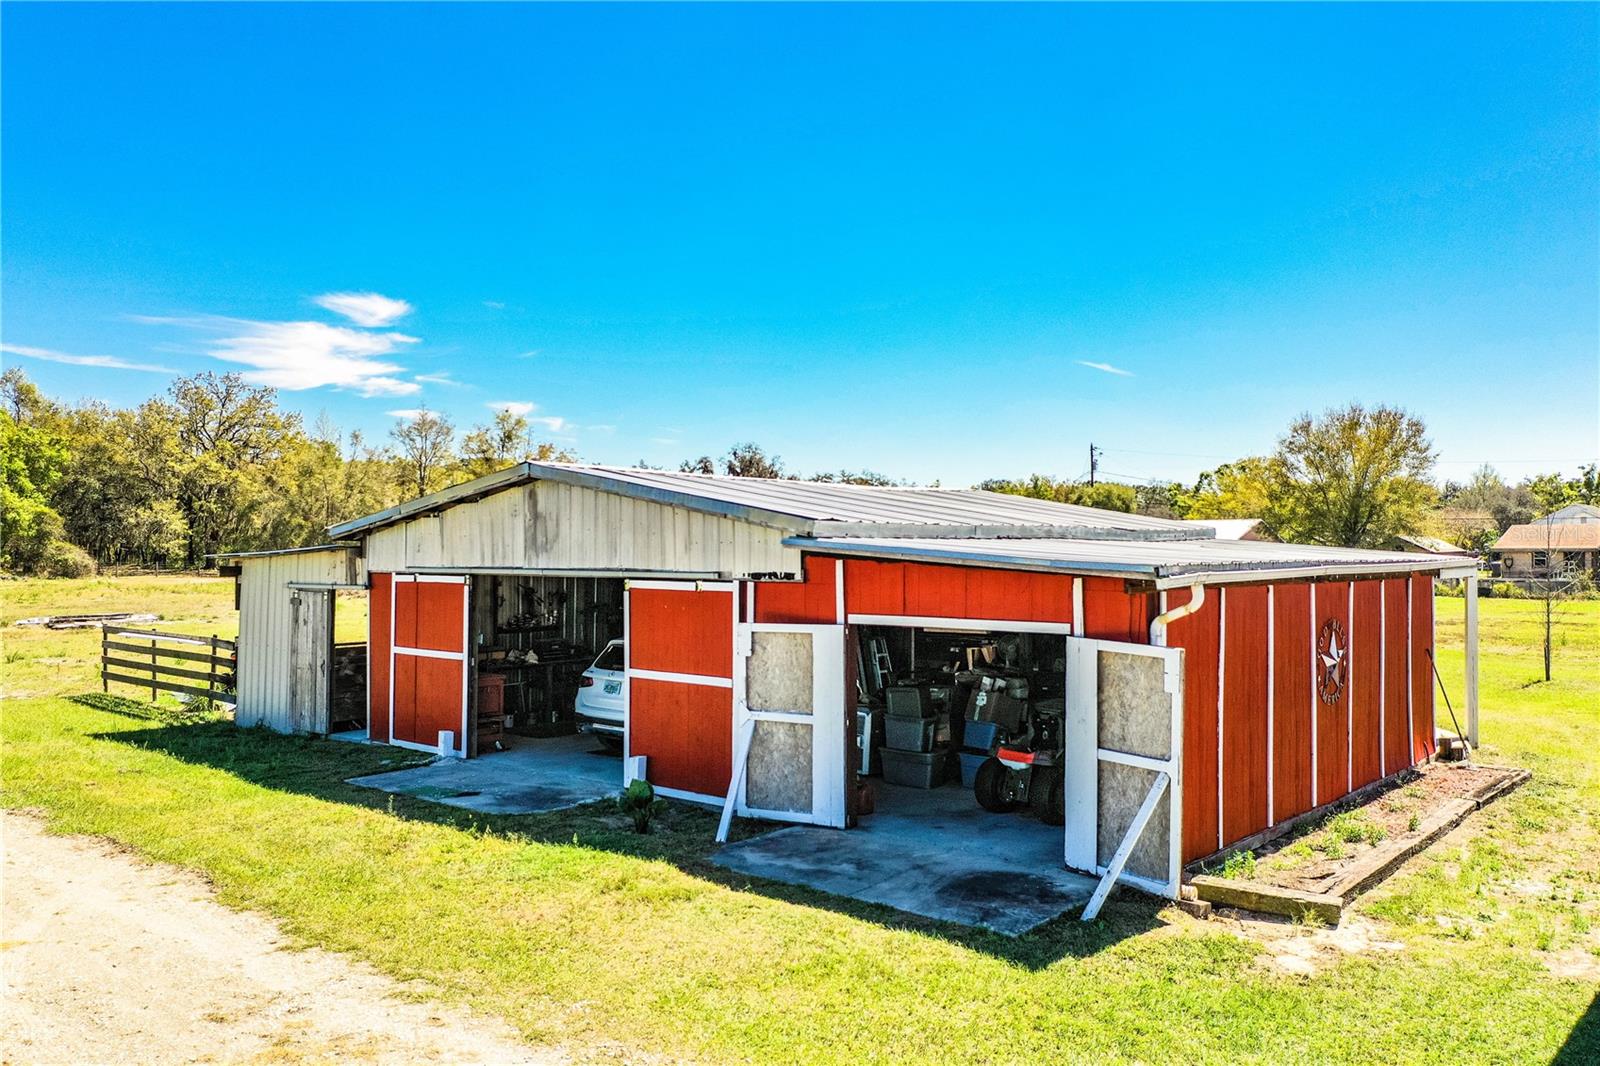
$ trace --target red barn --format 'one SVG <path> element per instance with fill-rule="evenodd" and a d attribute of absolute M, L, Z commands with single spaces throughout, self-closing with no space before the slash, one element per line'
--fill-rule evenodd
<path fill-rule="evenodd" d="M 1103 872 L 1126 837 L 1124 880 L 1172 896 L 1185 865 L 1263 833 L 1434 756 L 1433 583 L 1440 575 L 1477 581 L 1472 563 L 1433 555 L 1217 539 L 1206 526 L 977 491 L 773 481 L 567 464 L 527 463 L 329 530 L 337 543 L 321 550 L 228 558 L 241 577 L 240 721 L 322 732 L 356 728 L 371 739 L 467 757 L 484 750 L 482 729 L 499 730 L 504 700 L 521 700 L 533 726 L 562 728 L 561 665 L 582 664 L 611 639 L 625 640 L 623 774 L 643 775 L 667 796 L 724 804 L 742 814 L 848 828 L 864 817 L 862 777 L 937 778 L 952 771 L 966 734 L 1047 754 L 1031 772 L 1056 790 L 1066 866 Z M 369 606 L 365 703 L 335 722 L 329 693 L 332 601 L 341 589 L 363 589 Z M 1468 594 L 1468 719 L 1475 734 L 1475 598 Z"/>

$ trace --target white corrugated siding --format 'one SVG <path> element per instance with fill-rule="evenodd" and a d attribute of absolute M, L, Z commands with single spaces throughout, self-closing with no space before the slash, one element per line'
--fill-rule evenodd
<path fill-rule="evenodd" d="M 365 584 L 365 571 L 354 551 L 331 550 L 240 559 L 240 625 L 238 654 L 236 722 L 246 726 L 261 724 L 282 732 L 291 732 L 294 718 L 290 704 L 291 583 L 318 584 Z"/>
<path fill-rule="evenodd" d="M 372 571 L 401 571 L 412 568 L 506 568 L 707 573 L 738 577 L 756 574 L 801 572 L 800 551 L 783 544 L 784 532 L 725 517 L 568 484 L 541 480 L 450 508 L 436 515 L 414 518 L 374 532 L 366 541 L 366 565 Z"/>

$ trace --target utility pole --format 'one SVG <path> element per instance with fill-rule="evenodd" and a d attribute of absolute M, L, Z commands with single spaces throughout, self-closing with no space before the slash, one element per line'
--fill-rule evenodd
<path fill-rule="evenodd" d="M 1097 448 L 1091 441 L 1089 448 L 1089 462 L 1088 487 L 1094 487 L 1096 483 L 1097 465 L 1098 458 L 1101 453 L 1101 449 Z"/>

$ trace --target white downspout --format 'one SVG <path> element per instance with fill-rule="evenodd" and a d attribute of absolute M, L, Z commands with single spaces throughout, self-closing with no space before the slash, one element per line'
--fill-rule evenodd
<path fill-rule="evenodd" d="M 1150 642 L 1152 646 L 1166 647 L 1166 628 L 1169 623 L 1179 620 L 1199 610 L 1205 602 L 1205 586 L 1201 582 L 1190 585 L 1191 597 L 1188 603 L 1159 614 L 1150 624 Z"/>

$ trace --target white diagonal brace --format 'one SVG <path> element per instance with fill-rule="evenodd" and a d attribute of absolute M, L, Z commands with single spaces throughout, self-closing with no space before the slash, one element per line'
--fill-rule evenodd
<path fill-rule="evenodd" d="M 1157 773 L 1156 779 L 1129 827 L 1124 837 L 1082 914 L 1082 921 L 1090 921 L 1096 918 L 1111 890 L 1120 876 L 1134 847 L 1143 833 L 1170 781 L 1169 775 L 1165 772 Z"/>
<path fill-rule="evenodd" d="M 719 844 L 726 843 L 738 797 L 746 776 L 747 761 L 756 723 L 755 718 L 745 721 L 737 739 L 734 762 L 733 773 L 723 807 L 715 840 Z"/>

